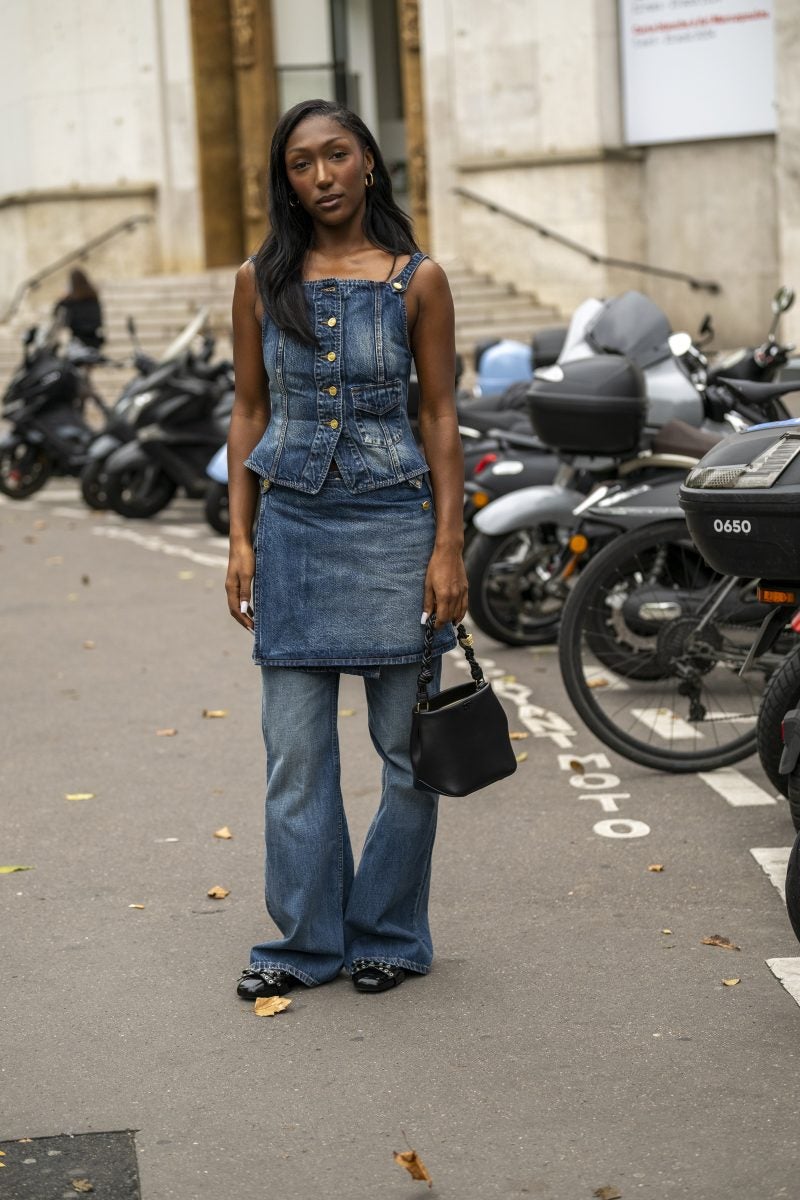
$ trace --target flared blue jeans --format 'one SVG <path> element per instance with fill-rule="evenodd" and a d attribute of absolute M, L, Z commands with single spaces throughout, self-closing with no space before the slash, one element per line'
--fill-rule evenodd
<path fill-rule="evenodd" d="M 438 796 L 414 786 L 409 753 L 410 727 L 419 663 L 382 666 L 377 676 L 364 678 L 370 737 L 383 763 L 380 802 L 368 832 L 356 871 L 342 798 L 337 727 L 339 675 L 336 671 L 307 671 L 282 667 L 262 667 L 262 724 L 267 755 L 265 894 L 267 910 L 282 936 L 253 946 L 250 967 L 283 969 L 310 986 L 327 982 L 359 958 L 378 959 L 425 975 L 430 968 L 433 952 L 428 916 L 431 860 L 436 828 Z M 439 689 L 441 659 L 436 657 L 432 693 Z"/>

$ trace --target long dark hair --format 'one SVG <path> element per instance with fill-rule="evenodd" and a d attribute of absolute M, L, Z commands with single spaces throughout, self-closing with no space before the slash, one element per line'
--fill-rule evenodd
<path fill-rule="evenodd" d="M 76 268 L 71 270 L 69 278 L 70 288 L 66 298 L 73 300 L 98 300 L 98 295 L 87 274 L 80 269 Z"/>
<path fill-rule="evenodd" d="M 374 184 L 367 189 L 363 231 L 370 242 L 391 254 L 412 254 L 418 250 L 409 219 L 394 201 L 390 178 L 382 155 L 373 135 L 358 115 L 337 102 L 311 99 L 299 103 L 285 113 L 276 126 L 271 144 L 269 213 L 271 230 L 254 259 L 257 285 L 266 310 L 277 326 L 304 343 L 312 345 L 317 342 L 308 317 L 302 282 L 303 261 L 312 241 L 313 220 L 302 206 L 288 204 L 292 193 L 286 173 L 285 152 L 288 140 L 295 127 L 307 117 L 319 115 L 333 119 L 356 138 L 362 147 L 372 152 Z"/>

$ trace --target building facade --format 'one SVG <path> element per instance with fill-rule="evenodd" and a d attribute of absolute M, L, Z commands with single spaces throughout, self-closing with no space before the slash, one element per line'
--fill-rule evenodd
<path fill-rule="evenodd" d="M 639 286 L 665 307 L 675 327 L 694 329 L 705 311 L 713 311 L 721 344 L 759 340 L 766 328 L 770 296 L 781 281 L 800 287 L 800 82 L 794 69 L 800 47 L 800 10 L 794 0 L 667 0 L 395 0 L 146 0 L 122 6 L 107 0 L 0 0 L 0 106 L 7 146 L 0 167 L 0 310 L 25 277 L 134 215 L 150 218 L 92 251 L 89 268 L 101 278 L 234 265 L 257 246 L 265 232 L 266 160 L 271 131 L 280 112 L 305 95 L 337 96 L 356 108 L 378 136 L 398 189 L 413 213 L 420 241 L 442 260 L 458 259 L 568 312 L 583 298 Z M 639 107 L 620 62 L 623 46 L 674 60 L 679 89 L 662 100 L 657 139 L 637 141 Z M 752 73 L 730 61 L 744 115 L 766 105 L 767 117 L 717 132 L 703 119 L 725 86 L 726 55 L 753 53 Z M 715 296 L 678 280 L 621 268 L 606 258 L 650 264 L 720 284 Z M 719 79 L 684 68 L 692 52 L 703 65 L 716 53 Z M 774 104 L 765 95 L 761 47 L 773 65 Z M 679 112 L 690 82 L 700 89 L 687 115 Z M 786 319 L 785 330 L 800 340 L 800 312 Z M 588 249 L 588 257 L 557 238 Z M 545 237 L 530 221 L 559 237 Z"/>

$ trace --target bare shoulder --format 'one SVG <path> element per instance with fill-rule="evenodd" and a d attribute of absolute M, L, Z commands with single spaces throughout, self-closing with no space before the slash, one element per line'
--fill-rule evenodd
<path fill-rule="evenodd" d="M 247 312 L 253 315 L 256 320 L 260 323 L 263 313 L 263 307 L 257 283 L 254 264 L 249 258 L 236 271 L 233 301 L 234 311 Z"/>
<path fill-rule="evenodd" d="M 237 270 L 235 278 L 235 284 L 236 290 L 245 294 L 250 293 L 255 299 L 256 289 L 256 283 L 255 268 L 252 260 L 248 258 Z"/>
<path fill-rule="evenodd" d="M 446 273 L 441 266 L 428 256 L 421 262 L 412 279 L 412 286 L 423 302 L 449 301 L 450 297 L 450 288 Z"/>

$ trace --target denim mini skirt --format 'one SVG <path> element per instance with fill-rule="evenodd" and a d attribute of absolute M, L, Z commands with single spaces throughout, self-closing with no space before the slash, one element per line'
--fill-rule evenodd
<path fill-rule="evenodd" d="M 315 495 L 271 483 L 263 484 L 255 541 L 256 566 L 253 587 L 255 638 L 253 658 L 258 665 L 322 670 L 376 676 L 381 666 L 421 661 L 425 629 L 420 622 L 423 605 L 425 577 L 435 538 L 435 515 L 427 476 L 353 495 L 339 477 L 332 473 Z M 453 627 L 438 628 L 434 638 L 434 654 L 441 654 L 456 645 Z"/>

